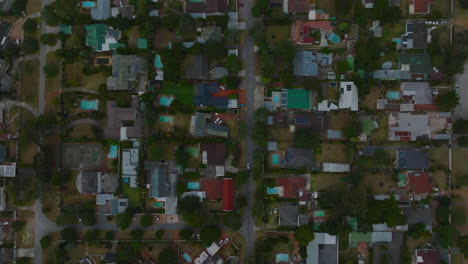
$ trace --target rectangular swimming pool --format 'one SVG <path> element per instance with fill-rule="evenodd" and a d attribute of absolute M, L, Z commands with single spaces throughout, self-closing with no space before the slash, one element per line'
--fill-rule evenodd
<path fill-rule="evenodd" d="M 96 2 L 90 1 L 82 1 L 81 4 L 82 7 L 87 8 L 94 8 L 96 6 Z"/>
<path fill-rule="evenodd" d="M 108 156 L 108 159 L 115 159 L 117 158 L 117 154 L 118 146 L 116 145 L 110 145 Z"/>
<path fill-rule="evenodd" d="M 401 96 L 401 93 L 398 91 L 387 91 L 386 94 L 386 98 L 389 100 L 399 100 Z"/>
<path fill-rule="evenodd" d="M 272 165 L 279 165 L 280 161 L 279 160 L 279 154 L 272 154 L 271 157 L 271 161 Z"/>
<path fill-rule="evenodd" d="M 200 189 L 200 183 L 198 182 L 188 182 L 187 184 L 187 188 L 190 190 L 196 190 Z"/>
<path fill-rule="evenodd" d="M 167 96 L 161 96 L 160 99 L 160 105 L 163 106 L 170 106 L 171 104 L 174 99 L 173 97 Z"/>
<path fill-rule="evenodd" d="M 280 253 L 276 254 L 276 263 L 283 262 L 288 262 L 289 260 L 289 254 L 283 253 Z"/>
<path fill-rule="evenodd" d="M 174 120 L 174 117 L 172 116 L 167 116 L 163 115 L 165 116 L 160 116 L 159 119 L 160 122 L 164 122 L 173 124 Z"/>
<path fill-rule="evenodd" d="M 279 192 L 278 187 L 267 187 L 267 194 L 273 195 L 274 194 L 279 194 Z"/>
<path fill-rule="evenodd" d="M 87 111 L 92 110 L 98 110 L 98 101 L 97 99 L 93 100 L 84 100 L 84 99 L 80 101 L 80 108 Z"/>

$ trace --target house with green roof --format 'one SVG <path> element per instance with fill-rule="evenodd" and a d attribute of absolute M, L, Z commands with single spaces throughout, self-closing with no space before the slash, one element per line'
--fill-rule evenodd
<path fill-rule="evenodd" d="M 286 109 L 309 110 L 311 109 L 311 94 L 310 90 L 300 89 L 282 89 L 281 94 L 281 98 L 280 103 L 281 101 L 281 107 Z"/>
<path fill-rule="evenodd" d="M 432 70 L 431 59 L 430 55 L 427 53 L 401 53 L 398 59 L 398 63 L 402 71 L 409 72 L 411 80 L 423 80 L 427 79 L 429 74 Z"/>
<path fill-rule="evenodd" d="M 119 47 L 123 47 L 123 44 L 118 42 L 121 36 L 121 32 L 112 28 L 113 27 L 108 27 L 104 24 L 90 24 L 85 26 L 86 36 L 86 45 L 92 47 L 96 51 L 107 51 L 114 50 Z"/>
<path fill-rule="evenodd" d="M 61 33 L 68 35 L 71 35 L 72 33 L 72 26 L 68 24 L 60 24 L 59 28 Z"/>

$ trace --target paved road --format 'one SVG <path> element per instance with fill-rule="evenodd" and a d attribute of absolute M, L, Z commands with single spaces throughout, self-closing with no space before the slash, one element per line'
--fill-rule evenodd
<path fill-rule="evenodd" d="M 241 84 L 246 90 L 246 156 L 246 161 L 253 166 L 253 153 L 255 149 L 255 143 L 252 139 L 253 115 L 254 115 L 255 107 L 254 103 L 256 84 L 254 55 L 254 40 L 247 34 L 248 30 L 254 26 L 255 21 L 251 14 L 251 9 L 253 4 L 253 0 L 244 0 L 240 12 L 245 16 L 241 18 L 244 19 L 246 23 L 246 37 L 242 46 L 241 47 L 241 56 L 245 69 L 245 76 Z M 241 194 L 247 198 L 247 204 L 242 221 L 240 232 L 244 238 L 246 249 L 244 261 L 247 263 L 250 257 L 254 256 L 255 248 L 255 223 L 251 213 L 254 201 L 254 195 L 255 189 L 254 182 L 251 176 L 244 187 L 241 190 Z"/>
<path fill-rule="evenodd" d="M 455 85 L 459 85 L 459 91 L 457 92 L 460 98 L 460 102 L 458 106 L 455 108 L 454 113 L 454 117 L 458 119 L 468 119 L 468 62 L 466 62 L 464 66 L 464 72 L 461 74 L 456 75 L 454 79 L 455 83 Z"/>
<path fill-rule="evenodd" d="M 37 110 L 33 107 L 27 103 L 21 101 L 9 100 L 4 100 L 0 101 L 0 108 L 7 108 L 7 109 L 13 106 L 16 106 L 24 108 L 28 110 L 37 117 L 39 114 Z"/>

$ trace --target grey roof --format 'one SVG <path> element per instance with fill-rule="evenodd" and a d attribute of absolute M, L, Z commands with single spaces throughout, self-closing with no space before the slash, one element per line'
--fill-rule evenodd
<path fill-rule="evenodd" d="M 420 223 L 424 223 L 426 226 L 426 230 L 428 231 L 432 231 L 432 208 L 429 207 L 425 208 L 402 207 L 402 212 L 406 215 L 407 219 L 407 223 L 410 227 L 415 224 Z"/>
<path fill-rule="evenodd" d="M 327 131 L 327 138 L 330 139 L 339 139 L 343 138 L 343 134 L 341 130 L 337 130 L 329 129 Z"/>
<path fill-rule="evenodd" d="M 13 85 L 14 85 L 15 79 L 9 74 L 5 74 L 2 78 L 1 76 L 0 85 L 0 92 L 10 92 Z"/>
<path fill-rule="evenodd" d="M 270 151 L 276 151 L 277 149 L 277 141 L 268 141 L 267 150 Z"/>
<path fill-rule="evenodd" d="M 193 61 L 185 70 L 185 77 L 189 79 L 208 79 L 209 77 L 209 64 L 208 60 L 205 55 L 204 55 L 200 53 L 200 54 L 193 55 Z"/>
<path fill-rule="evenodd" d="M 196 94 L 194 100 L 195 105 L 198 107 L 212 107 L 218 109 L 228 109 L 228 97 L 217 97 L 211 96 L 215 93 L 220 91 L 220 84 L 217 82 L 203 82 L 196 84 Z"/>
<path fill-rule="evenodd" d="M 427 154 L 423 151 L 419 149 L 411 149 L 407 150 L 401 150 L 397 151 L 397 169 L 428 169 L 429 167 L 429 159 Z"/>
<path fill-rule="evenodd" d="M 316 168 L 316 164 L 314 158 L 314 150 L 311 148 L 288 147 L 285 152 L 284 157 L 281 163 L 282 167 L 293 169 L 297 169 L 304 168 L 312 169 Z"/>
<path fill-rule="evenodd" d="M 78 176 L 76 182 L 77 188 L 80 193 L 87 194 L 95 194 L 100 193 L 99 187 L 100 185 L 100 172 L 96 171 L 82 171 Z"/>
<path fill-rule="evenodd" d="M 138 138 L 142 136 L 143 122 L 143 114 L 139 110 L 139 103 L 137 97 L 132 97 L 132 107 L 118 107 L 116 101 L 107 101 L 106 108 L 107 122 L 107 126 L 104 131 L 104 137 L 109 139 L 121 140 L 121 128 L 126 126 L 126 138 Z"/>
<path fill-rule="evenodd" d="M 14 162 L 8 165 L 0 165 L 0 177 L 15 177 L 16 175 L 16 163 Z"/>
<path fill-rule="evenodd" d="M 282 226 L 298 226 L 303 225 L 308 223 L 308 221 L 307 216 L 303 215 L 300 214 L 298 205 L 297 204 L 295 205 L 283 205 L 279 207 L 279 225 Z"/>
<path fill-rule="evenodd" d="M 428 82 L 402 82 L 400 87 L 404 95 L 406 94 L 410 94 L 413 96 L 414 100 L 414 104 L 432 104 L 432 95 L 430 85 Z"/>
<path fill-rule="evenodd" d="M 110 0 L 97 0 L 96 7 L 91 9 L 91 15 L 92 19 L 97 20 L 105 20 L 111 17 L 111 5 Z"/>
<path fill-rule="evenodd" d="M 300 51 L 296 51 L 294 59 L 294 75 L 299 76 L 317 76 L 318 74 L 318 69 L 317 56 L 310 51 L 298 50 Z"/>
<path fill-rule="evenodd" d="M 164 162 L 164 163 L 152 161 L 144 161 L 144 168 L 147 173 L 149 181 L 151 185 L 150 190 L 150 196 L 155 198 L 170 197 L 176 197 L 177 177 L 176 171 L 177 171 L 175 164 L 172 164 L 173 162 L 168 163 Z"/>
<path fill-rule="evenodd" d="M 3 59 L 0 59 L 0 76 L 4 75 L 8 71 L 9 65 L 7 61 Z"/>
<path fill-rule="evenodd" d="M 215 67 L 210 71 L 210 75 L 211 79 L 218 80 L 222 79 L 223 77 L 228 76 L 229 72 L 228 71 L 225 67 Z"/>
<path fill-rule="evenodd" d="M 373 77 L 374 79 L 383 80 L 407 80 L 411 79 L 411 75 L 408 71 L 394 70 L 377 70 L 373 72 Z"/>
<path fill-rule="evenodd" d="M 211 114 L 208 113 L 196 112 L 194 116 L 192 116 L 191 121 L 191 125 L 190 130 L 191 134 L 197 137 L 207 137 L 211 136 L 224 137 L 228 137 L 229 127 L 221 125 L 216 125 L 210 121 L 211 119 Z"/>
<path fill-rule="evenodd" d="M 426 49 L 428 46 L 428 30 L 426 25 L 423 20 L 422 22 L 418 22 L 412 23 L 414 22 L 407 23 L 406 28 L 406 32 L 402 37 L 402 43 L 404 48 L 409 49 Z"/>
<path fill-rule="evenodd" d="M 128 206 L 128 199 L 126 198 L 118 198 L 113 196 L 115 195 L 111 194 L 97 194 L 96 196 L 97 214 L 114 215 L 119 214 L 124 212 Z"/>
<path fill-rule="evenodd" d="M 4 145 L 0 145 L 0 163 L 2 163 L 6 161 L 6 147 Z"/>
<path fill-rule="evenodd" d="M 107 90 L 131 90 L 137 88 L 139 82 L 145 82 L 144 84 L 146 87 L 146 80 L 147 67 L 145 59 L 134 55 L 112 55 L 112 76 L 108 77 L 107 82 Z"/>
<path fill-rule="evenodd" d="M 15 261 L 14 253 L 15 249 L 13 248 L 0 248 L 0 263 L 13 263 L 14 259 Z"/>
<path fill-rule="evenodd" d="M 386 240 L 384 240 L 386 246 L 384 247 L 377 246 L 373 247 L 374 249 L 374 260 L 373 264 L 378 264 L 382 263 L 382 257 L 385 255 L 390 256 L 391 261 L 387 263 L 396 264 L 400 264 L 400 252 L 403 245 L 403 240 L 404 232 L 372 232 L 375 233 L 379 233 L 383 235 L 385 234 Z"/>
<path fill-rule="evenodd" d="M 310 242 L 307 247 L 307 255 L 306 264 L 315 264 L 319 263 L 322 264 L 338 264 L 338 249 L 337 240 L 336 236 L 325 233 L 320 233 L 316 232 L 314 235 L 314 240 Z"/>

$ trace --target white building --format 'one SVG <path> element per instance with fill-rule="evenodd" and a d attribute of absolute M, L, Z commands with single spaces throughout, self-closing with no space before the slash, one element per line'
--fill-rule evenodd
<path fill-rule="evenodd" d="M 352 111 L 358 111 L 358 95 L 357 86 L 353 83 L 355 82 L 341 82 L 340 85 L 340 94 L 339 105 L 339 109 L 348 109 Z"/>

